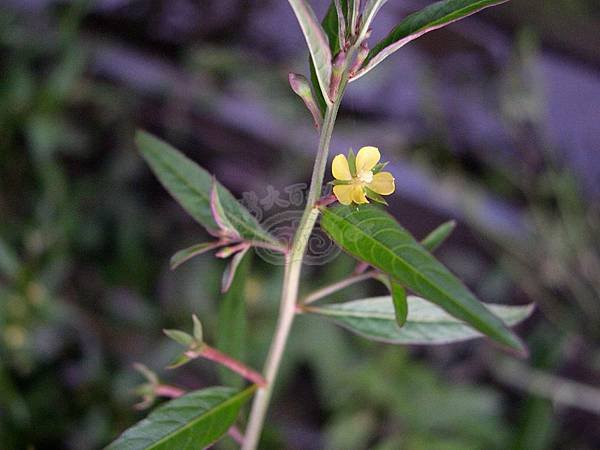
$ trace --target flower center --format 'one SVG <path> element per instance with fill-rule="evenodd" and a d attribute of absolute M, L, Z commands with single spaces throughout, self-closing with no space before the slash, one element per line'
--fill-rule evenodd
<path fill-rule="evenodd" d="M 360 182 L 365 183 L 367 184 L 372 182 L 373 178 L 373 172 L 369 170 L 363 170 L 357 174 L 357 178 Z"/>

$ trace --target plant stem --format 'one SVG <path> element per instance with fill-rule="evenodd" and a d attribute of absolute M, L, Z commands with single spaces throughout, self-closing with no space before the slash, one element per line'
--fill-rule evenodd
<path fill-rule="evenodd" d="M 319 289 L 314 291 L 305 297 L 301 302 L 302 305 L 308 305 L 329 295 L 364 280 L 375 278 L 377 274 L 375 271 L 369 271 L 361 274 L 353 275 Z"/>
<path fill-rule="evenodd" d="M 276 378 L 289 334 L 296 312 L 296 306 L 302 262 L 309 238 L 319 213 L 316 203 L 320 197 L 328 156 L 330 143 L 342 96 L 347 83 L 347 70 L 345 70 L 336 97 L 331 105 L 326 110 L 321 129 L 318 150 L 314 165 L 306 207 L 295 235 L 291 250 L 286 256 L 286 262 L 283 282 L 279 316 L 275 332 L 264 368 L 263 374 L 268 386 L 258 390 L 253 402 L 242 450 L 255 450 L 258 444 Z"/>

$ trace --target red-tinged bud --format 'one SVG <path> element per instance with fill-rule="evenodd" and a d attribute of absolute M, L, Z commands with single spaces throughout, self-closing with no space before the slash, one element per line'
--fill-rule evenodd
<path fill-rule="evenodd" d="M 346 51 L 340 51 L 333 61 L 331 78 L 330 83 L 329 94 L 331 101 L 334 101 L 338 91 L 339 87 L 346 63 Z"/>
<path fill-rule="evenodd" d="M 368 55 L 370 50 L 366 42 L 363 42 L 360 47 L 358 51 L 354 62 L 350 71 L 350 77 L 353 77 L 360 69 L 365 60 Z"/>
<path fill-rule="evenodd" d="M 310 84 L 306 78 L 300 74 L 290 73 L 289 76 L 289 82 L 292 89 L 303 101 L 305 105 L 311 114 L 316 128 L 319 129 L 322 123 L 322 117 L 321 112 L 314 98 Z"/>

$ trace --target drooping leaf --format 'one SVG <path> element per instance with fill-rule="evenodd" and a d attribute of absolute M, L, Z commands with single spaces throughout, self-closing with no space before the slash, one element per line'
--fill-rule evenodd
<path fill-rule="evenodd" d="M 224 271 L 222 279 L 221 292 L 226 292 L 229 290 L 237 269 L 240 263 L 249 249 L 249 247 L 246 247 L 235 254 L 232 258 L 230 262 L 226 267 Z"/>
<path fill-rule="evenodd" d="M 421 245 L 430 252 L 436 251 L 435 250 L 444 243 L 454 230 L 456 226 L 456 221 L 452 220 L 442 224 L 435 229 L 431 232 L 421 241 Z"/>
<path fill-rule="evenodd" d="M 214 387 L 193 392 L 168 402 L 154 410 L 149 416 L 124 432 L 118 439 L 108 446 L 105 450 L 196 450 L 205 448 L 220 439 L 227 431 L 237 418 L 240 408 L 254 393 L 256 386 L 254 385 L 241 392 L 228 387 Z"/>
<path fill-rule="evenodd" d="M 181 250 L 176 253 L 171 257 L 170 261 L 170 265 L 171 271 L 175 269 L 180 265 L 192 258 L 199 255 L 216 248 L 222 245 L 222 243 L 216 242 L 209 242 L 207 243 L 203 243 L 197 244 Z"/>
<path fill-rule="evenodd" d="M 483 336 L 480 332 L 450 315 L 439 307 L 421 298 L 414 296 L 407 296 L 408 310 L 407 319 L 403 327 L 398 327 L 396 315 L 392 300 L 389 296 L 382 296 L 340 303 L 317 306 L 305 306 L 303 311 L 320 315 L 368 339 L 394 344 L 420 344 L 424 345 L 443 344 L 462 341 Z M 484 307 L 503 320 L 505 326 L 513 326 L 529 317 L 534 309 L 533 305 L 519 306 L 492 305 L 488 304 Z"/>
<path fill-rule="evenodd" d="M 314 12 L 306 0 L 288 0 L 295 14 L 299 24 L 305 37 L 314 67 L 320 90 L 326 102 L 329 102 L 328 94 L 332 68 L 332 56 L 327 36 L 316 17 Z"/>
<path fill-rule="evenodd" d="M 237 270 L 230 288 L 219 302 L 217 348 L 235 359 L 242 361 L 245 359 L 245 355 L 247 336 L 247 320 L 245 290 L 246 282 L 252 257 L 251 253 L 248 256 L 244 258 Z M 218 370 L 219 374 L 219 378 L 223 384 L 234 387 L 241 387 L 243 380 L 239 376 L 227 369 L 219 366 Z"/>
<path fill-rule="evenodd" d="M 136 143 L 142 155 L 165 188 L 193 218 L 208 229 L 215 231 L 218 227 L 212 215 L 210 205 L 210 195 L 212 183 L 212 176 L 205 170 L 167 143 L 143 131 L 139 131 L 136 135 Z M 235 228 L 244 239 L 278 244 L 276 240 L 264 230 L 252 215 L 240 204 L 226 188 L 218 184 L 219 197 L 226 215 Z"/>
<path fill-rule="evenodd" d="M 338 206 L 322 210 L 321 226 L 337 244 L 350 254 L 380 270 L 417 294 L 438 305 L 455 317 L 468 323 L 475 328 L 498 342 L 518 351 L 524 352 L 524 347 L 520 339 L 486 308 L 477 299 L 464 284 L 430 254 L 390 215 L 378 207 L 367 205 L 357 208 Z"/>
<path fill-rule="evenodd" d="M 390 289 L 391 297 L 397 325 L 401 327 L 406 323 L 408 312 L 407 293 L 403 286 L 391 279 L 390 282 Z"/>
<path fill-rule="evenodd" d="M 358 73 L 352 78 L 352 82 L 361 77 L 390 55 L 411 41 L 431 31 L 438 29 L 489 7 L 507 2 L 509 0 L 444 0 L 432 4 L 422 10 L 408 16 L 381 41 L 372 48 Z"/>

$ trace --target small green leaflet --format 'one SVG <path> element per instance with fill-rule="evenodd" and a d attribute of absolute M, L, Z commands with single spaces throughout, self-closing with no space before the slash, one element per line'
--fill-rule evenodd
<path fill-rule="evenodd" d="M 456 227 L 456 221 L 452 220 L 442 224 L 435 229 L 431 232 L 421 241 L 421 245 L 430 252 L 434 252 L 438 248 L 447 240 L 452 233 Z"/>
<path fill-rule="evenodd" d="M 138 131 L 136 138 L 137 146 L 154 173 L 165 188 L 193 218 L 209 230 L 217 230 L 218 226 L 211 214 L 210 197 L 213 179 L 209 173 L 177 150 L 165 142 L 143 131 Z M 244 239 L 265 242 L 272 244 L 278 244 L 275 238 L 266 232 L 255 219 L 233 196 L 225 187 L 217 182 L 217 187 L 220 201 L 228 219 Z"/>
<path fill-rule="evenodd" d="M 391 279 L 390 280 L 390 291 L 397 325 L 401 327 L 405 325 L 407 319 L 408 311 L 407 296 L 406 291 L 403 286 Z"/>
<path fill-rule="evenodd" d="M 149 416 L 124 432 L 118 439 L 108 446 L 105 450 L 197 450 L 205 448 L 220 439 L 234 423 L 239 413 L 241 406 L 250 399 L 256 389 L 255 384 L 241 392 L 228 387 L 213 387 L 193 392 L 168 402 L 155 409 Z"/>
<path fill-rule="evenodd" d="M 382 271 L 407 288 L 441 307 L 453 316 L 468 323 L 475 328 L 496 341 L 520 352 L 524 352 L 525 348 L 519 338 L 477 300 L 465 285 L 429 253 L 390 215 L 378 207 L 367 205 L 356 208 L 341 206 L 322 209 L 321 226 L 337 244 L 350 254 Z"/>
<path fill-rule="evenodd" d="M 396 313 L 390 296 L 382 296 L 341 303 L 318 306 L 303 306 L 303 312 L 320 315 L 368 339 L 394 344 L 436 345 L 462 341 L 483 336 L 482 334 L 459 320 L 451 316 L 439 307 L 421 298 L 413 296 L 407 296 L 408 308 L 408 315 L 404 326 L 398 327 L 396 320 Z M 529 317 L 534 309 L 534 305 L 518 306 L 492 305 L 488 304 L 484 306 L 494 314 L 502 319 L 506 326 L 513 326 Z"/>
<path fill-rule="evenodd" d="M 359 71 L 350 81 L 354 81 L 364 75 L 390 55 L 411 41 L 429 32 L 443 27 L 489 7 L 507 2 L 509 0 L 445 0 L 434 3 L 419 11 L 408 16 L 381 41 L 372 48 Z"/>

